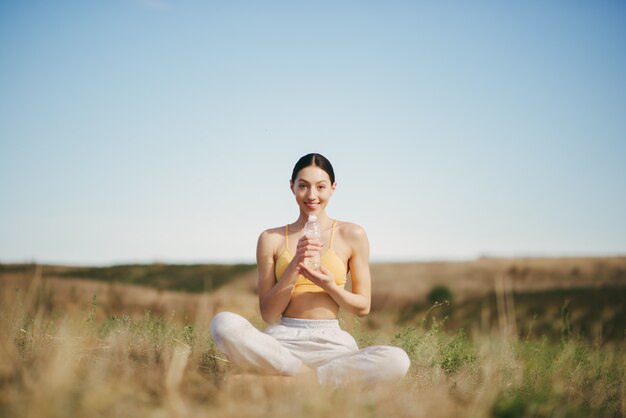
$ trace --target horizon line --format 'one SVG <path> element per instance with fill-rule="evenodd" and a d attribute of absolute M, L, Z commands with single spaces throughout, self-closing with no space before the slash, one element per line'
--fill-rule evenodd
<path fill-rule="evenodd" d="M 371 259 L 369 264 L 383 264 L 398 263 L 396 264 L 439 262 L 462 262 L 477 261 L 483 259 L 560 259 L 565 258 L 569 259 L 576 258 L 617 258 L 626 257 L 626 251 L 620 252 L 606 251 L 608 252 L 574 252 L 552 253 L 492 253 L 486 252 L 474 255 L 461 255 L 457 256 L 449 255 L 436 255 L 407 258 L 407 257 L 398 258 L 380 257 Z M 35 259 L 0 259 L 0 265 L 43 265 L 65 267 L 110 267 L 124 265 L 239 265 L 257 265 L 256 261 L 252 259 L 196 259 L 184 260 L 155 258 L 151 259 L 134 259 L 86 262 L 82 261 L 74 261 Z"/>

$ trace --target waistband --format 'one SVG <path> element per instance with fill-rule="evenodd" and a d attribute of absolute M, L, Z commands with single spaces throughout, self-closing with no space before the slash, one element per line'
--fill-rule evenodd
<path fill-rule="evenodd" d="M 281 317 L 280 324 L 284 326 L 295 328 L 334 328 L 339 329 L 339 321 L 336 319 L 306 319 L 286 317 Z"/>

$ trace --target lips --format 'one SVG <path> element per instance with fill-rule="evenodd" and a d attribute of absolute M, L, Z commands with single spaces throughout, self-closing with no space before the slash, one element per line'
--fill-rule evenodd
<path fill-rule="evenodd" d="M 319 205 L 319 203 L 315 202 L 306 202 L 305 204 L 307 207 L 308 208 L 312 210 L 316 209 Z"/>

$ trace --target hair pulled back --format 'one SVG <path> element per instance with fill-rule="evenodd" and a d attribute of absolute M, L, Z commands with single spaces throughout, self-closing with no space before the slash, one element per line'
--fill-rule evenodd
<path fill-rule="evenodd" d="M 335 177 L 333 168 L 330 162 L 327 158 L 320 154 L 316 153 L 310 153 L 300 158 L 295 165 L 293 171 L 292 170 L 291 182 L 294 183 L 300 170 L 304 168 L 309 166 L 313 166 L 318 167 L 325 171 L 329 176 L 332 185 L 335 183 Z"/>

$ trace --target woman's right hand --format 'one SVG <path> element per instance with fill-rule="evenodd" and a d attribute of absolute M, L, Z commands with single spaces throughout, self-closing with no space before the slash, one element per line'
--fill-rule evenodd
<path fill-rule="evenodd" d="M 303 262 L 307 258 L 314 256 L 316 252 L 321 252 L 323 247 L 322 242 L 316 239 L 308 237 L 305 235 L 299 239 L 297 245 L 296 252 L 292 261 L 291 260 L 291 265 L 296 267 L 299 271 L 299 264 Z"/>

